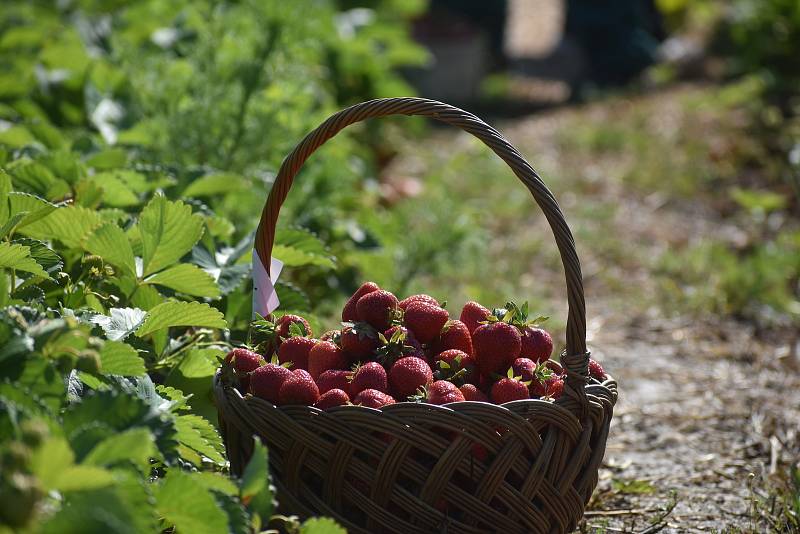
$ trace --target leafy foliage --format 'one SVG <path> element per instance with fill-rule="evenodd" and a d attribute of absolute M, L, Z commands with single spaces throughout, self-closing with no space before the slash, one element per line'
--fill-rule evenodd
<path fill-rule="evenodd" d="M 250 316 L 250 264 L 256 218 L 280 161 L 298 138 L 339 106 L 372 97 L 411 92 L 392 69 L 426 59 L 406 37 L 405 21 L 415 10 L 389 3 L 376 9 L 339 10 L 332 0 L 283 3 L 144 0 L 140 2 L 5 3 L 0 16 L 0 288 L 0 494 L 0 522 L 14 529 L 35 532 L 144 532 L 175 528 L 179 532 L 252 532 L 267 526 L 275 509 L 264 448 L 258 443 L 243 480 L 230 480 L 211 395 L 211 378 L 232 341 L 243 341 Z M 326 222 L 356 206 L 364 169 L 373 169 L 374 142 L 357 149 L 359 132 L 345 134 L 335 147 L 314 159 L 282 217 L 294 226 L 278 229 L 274 254 L 288 266 L 277 291 L 287 307 L 304 311 L 339 294 L 343 280 L 330 274 L 339 256 L 352 246 L 352 238 L 328 231 Z M 330 520 L 295 524 L 296 532 L 337 532 Z M 291 282 L 312 289 L 314 299 Z"/>

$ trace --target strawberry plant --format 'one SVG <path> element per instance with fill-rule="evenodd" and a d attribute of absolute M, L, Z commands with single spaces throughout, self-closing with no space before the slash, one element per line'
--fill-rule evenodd
<path fill-rule="evenodd" d="M 0 14 L 0 399 L 0 531 L 255 532 L 276 528 L 291 532 L 341 532 L 332 521 L 322 518 L 300 524 L 295 518 L 276 515 L 265 450 L 259 442 L 242 478 L 231 479 L 212 399 L 211 379 L 231 346 L 245 341 L 251 316 L 250 261 L 256 217 L 283 155 L 319 118 L 346 103 L 406 90 L 392 68 L 425 59 L 406 37 L 404 22 L 411 13 L 389 5 L 376 10 L 340 10 L 334 2 L 145 2 L 78 2 L 45 4 L 8 1 Z M 341 144 L 311 164 L 305 188 L 287 208 L 294 223 L 279 230 L 273 254 L 288 266 L 276 289 L 283 309 L 300 311 L 309 322 L 275 325 L 273 335 L 300 340 L 320 327 L 314 313 L 339 294 L 340 277 L 331 276 L 339 258 L 355 245 L 327 222 L 356 206 L 363 168 L 372 168 L 377 146 L 355 151 L 357 133 L 343 136 Z M 235 357 L 243 382 L 263 362 Z M 257 391 L 270 391 L 270 373 L 261 372 L 252 378 Z M 307 395 L 301 376 L 288 396 Z M 348 76 L 331 77 L 333 69 Z"/>

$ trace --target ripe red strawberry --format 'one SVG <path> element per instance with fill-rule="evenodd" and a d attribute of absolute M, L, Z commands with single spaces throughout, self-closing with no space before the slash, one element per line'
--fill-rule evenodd
<path fill-rule="evenodd" d="M 292 376 L 287 377 L 279 389 L 279 405 L 291 405 L 295 404 L 304 405 L 313 405 L 319 398 L 320 394 L 317 386 L 311 376 L 306 370 L 298 369 L 292 372 Z"/>
<path fill-rule="evenodd" d="M 521 357 L 514 360 L 512 364 L 513 376 L 520 376 L 523 381 L 532 381 L 536 379 L 536 370 L 537 366 L 536 362 L 526 357 Z"/>
<path fill-rule="evenodd" d="M 349 322 L 353 322 L 358 320 L 357 307 L 358 300 L 363 296 L 371 292 L 377 291 L 380 289 L 378 285 L 373 282 L 365 282 L 349 299 L 345 305 L 342 312 L 342 321 Z"/>
<path fill-rule="evenodd" d="M 423 359 L 411 356 L 402 358 L 396 361 L 392 366 L 389 372 L 389 382 L 393 393 L 396 398 L 403 400 L 416 393 L 419 388 L 424 387 L 431 383 L 433 379 L 432 371 L 429 365 Z"/>
<path fill-rule="evenodd" d="M 513 361 L 520 356 L 521 340 L 518 329 L 506 323 L 496 322 L 479 326 L 473 333 L 473 342 L 477 364 L 482 375 L 489 376 L 493 373 L 499 373 L 508 369 Z"/>
<path fill-rule="evenodd" d="M 399 302 L 398 307 L 405 311 L 409 305 L 413 302 L 426 302 L 435 306 L 440 307 L 440 303 L 433 297 L 426 294 L 416 294 L 408 297 Z"/>
<path fill-rule="evenodd" d="M 238 347 L 230 351 L 225 357 L 225 361 L 232 364 L 235 370 L 241 373 L 246 373 L 251 372 L 260 366 L 262 361 L 262 356 L 246 348 Z"/>
<path fill-rule="evenodd" d="M 330 369 L 340 369 L 345 367 L 346 363 L 344 355 L 341 349 L 333 343 L 329 341 L 319 341 L 310 351 L 308 357 L 308 371 L 314 379 L 318 378 L 321 373 Z"/>
<path fill-rule="evenodd" d="M 409 304 L 404 315 L 404 323 L 407 328 L 413 332 L 417 340 L 424 344 L 434 341 L 439 335 L 442 329 L 449 319 L 449 315 L 446 310 L 430 303 L 417 301 Z"/>
<path fill-rule="evenodd" d="M 603 368 L 600 363 L 595 360 L 590 358 L 589 361 L 589 373 L 591 377 L 597 380 L 602 381 L 607 379 L 607 376 Z"/>
<path fill-rule="evenodd" d="M 345 405 L 349 403 L 350 399 L 347 393 L 340 389 L 331 389 L 320 396 L 314 406 L 322 410 L 326 410 L 333 407 Z"/>
<path fill-rule="evenodd" d="M 254 370 L 250 376 L 250 393 L 258 397 L 266 400 L 274 404 L 278 404 L 280 388 L 285 380 L 292 375 L 292 371 L 283 366 L 268 363 Z"/>
<path fill-rule="evenodd" d="M 440 380 L 432 383 L 426 390 L 426 402 L 433 404 L 440 405 L 453 402 L 465 401 L 463 393 L 451 382 L 444 380 Z"/>
<path fill-rule="evenodd" d="M 563 392 L 564 382 L 561 377 L 554 375 L 544 380 L 534 380 L 530 386 L 530 392 L 532 396 L 552 398 L 559 398 Z"/>
<path fill-rule="evenodd" d="M 438 377 L 452 381 L 458 384 L 473 382 L 477 379 L 477 375 L 475 361 L 470 355 L 460 350 L 455 349 L 451 349 L 439 353 L 435 358 L 437 373 Z"/>
<path fill-rule="evenodd" d="M 456 349 L 462 351 L 470 356 L 474 356 L 473 345 L 470 332 L 467 326 L 461 320 L 450 320 L 444 326 L 441 331 L 439 338 L 436 343 L 436 350 L 440 352 L 452 349 Z"/>
<path fill-rule="evenodd" d="M 373 389 L 366 389 L 354 397 L 353 404 L 360 405 L 372 408 L 380 408 L 383 406 L 393 404 L 396 402 L 394 398 L 387 394 Z"/>
<path fill-rule="evenodd" d="M 225 361 L 231 363 L 238 378 L 243 392 L 249 391 L 249 374 L 256 369 L 262 364 L 263 360 L 262 356 L 248 349 L 239 347 L 232 350 L 225 356 Z"/>
<path fill-rule="evenodd" d="M 524 326 L 521 331 L 521 356 L 540 363 L 549 359 L 552 353 L 553 347 L 553 340 L 549 333 L 542 329 L 531 326 Z"/>
<path fill-rule="evenodd" d="M 340 344 L 349 362 L 361 361 L 368 358 L 380 345 L 377 333 L 373 327 L 366 323 L 362 322 L 352 323 L 352 326 L 346 326 L 341 330 Z"/>
<path fill-rule="evenodd" d="M 388 390 L 387 374 L 383 366 L 376 362 L 368 362 L 356 368 L 352 376 L 352 380 L 350 384 L 350 393 L 355 396 L 362 391 L 368 389 L 374 389 L 386 393 Z"/>
<path fill-rule="evenodd" d="M 323 394 L 328 391 L 334 389 L 340 389 L 350 394 L 350 381 L 352 377 L 352 372 L 347 370 L 342 370 L 332 369 L 322 372 L 316 380 L 320 393 Z"/>
<path fill-rule="evenodd" d="M 510 401 L 526 399 L 530 398 L 528 386 L 518 379 L 505 377 L 501 379 L 493 385 L 491 392 L 491 397 L 494 403 L 499 404 L 503 404 Z"/>
<path fill-rule="evenodd" d="M 292 362 L 292 369 L 308 369 L 308 357 L 310 351 L 319 340 L 306 337 L 298 336 L 287 338 L 281 345 L 278 350 L 278 361 L 282 364 Z"/>
<path fill-rule="evenodd" d="M 480 390 L 474 385 L 469 383 L 463 385 L 459 388 L 464 397 L 464 399 L 468 401 L 472 401 L 489 402 L 488 397 Z"/>
<path fill-rule="evenodd" d="M 471 335 L 479 327 L 481 322 L 486 321 L 491 313 L 489 309 L 474 301 L 470 301 L 465 304 L 461 312 L 460 319 L 467 327 Z"/>
<path fill-rule="evenodd" d="M 378 290 L 366 294 L 359 299 L 356 305 L 356 309 L 359 321 L 367 322 L 379 331 L 385 331 L 391 324 L 392 315 L 397 308 L 398 302 L 397 298 L 391 292 L 383 290 Z"/>

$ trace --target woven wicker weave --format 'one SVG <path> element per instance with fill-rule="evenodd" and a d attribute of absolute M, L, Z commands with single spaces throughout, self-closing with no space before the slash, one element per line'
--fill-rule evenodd
<path fill-rule="evenodd" d="M 504 160 L 532 194 L 551 226 L 565 269 L 569 310 L 565 351 L 560 360 L 567 374 L 564 394 L 554 403 L 541 400 L 514 401 L 500 406 L 481 402 L 462 402 L 441 406 L 403 402 L 379 410 L 358 406 L 341 406 L 325 412 L 306 406 L 276 407 L 262 399 L 244 396 L 215 376 L 214 387 L 220 422 L 233 474 L 241 474 L 252 452 L 252 435 L 258 435 L 270 449 L 269 462 L 282 508 L 299 516 L 326 515 L 334 518 L 353 533 L 395 532 L 399 533 L 460 532 L 550 533 L 570 531 L 577 524 L 596 484 L 617 393 L 615 381 L 611 378 L 600 384 L 588 378 L 588 357 L 585 344 L 585 309 L 580 267 L 572 236 L 555 199 L 534 170 L 501 134 L 472 114 L 442 103 L 419 98 L 389 98 L 360 103 L 333 115 L 301 141 L 283 163 L 263 210 L 254 244 L 268 271 L 278 214 L 295 177 L 305 160 L 320 146 L 346 126 L 368 118 L 392 115 L 423 115 L 457 126 L 479 138 Z"/>

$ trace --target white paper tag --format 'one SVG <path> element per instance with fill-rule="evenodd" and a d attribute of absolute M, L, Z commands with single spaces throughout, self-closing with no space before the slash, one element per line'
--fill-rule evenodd
<path fill-rule="evenodd" d="M 275 258 L 271 258 L 270 269 L 270 274 L 267 273 L 260 259 L 256 250 L 254 248 L 252 258 L 253 295 L 252 300 L 253 319 L 258 314 L 265 317 L 275 310 L 279 305 L 279 301 L 275 288 L 275 284 L 282 269 L 283 263 Z"/>

